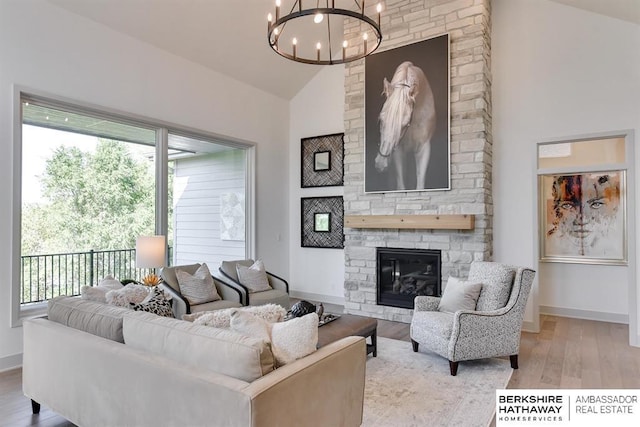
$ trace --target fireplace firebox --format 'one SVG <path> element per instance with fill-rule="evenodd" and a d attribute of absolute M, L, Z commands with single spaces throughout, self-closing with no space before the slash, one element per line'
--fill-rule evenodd
<path fill-rule="evenodd" d="M 441 250 L 435 250 L 386 248 L 377 248 L 377 304 L 388 306 L 413 309 L 415 296 L 441 296 Z"/>

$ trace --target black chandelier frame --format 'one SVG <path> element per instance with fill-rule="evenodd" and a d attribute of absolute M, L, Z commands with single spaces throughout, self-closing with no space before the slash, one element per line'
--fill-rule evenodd
<path fill-rule="evenodd" d="M 293 5 L 289 14 L 279 17 L 276 12 L 275 22 L 268 22 L 268 33 L 267 35 L 269 46 L 279 55 L 290 60 L 302 63 L 316 65 L 330 65 L 343 64 L 361 59 L 371 54 L 380 46 L 382 39 L 382 34 L 380 26 L 380 12 L 378 12 L 378 22 L 365 15 L 364 10 L 364 0 L 359 4 L 357 0 L 354 1 L 358 7 L 359 11 L 332 7 L 318 7 L 307 9 L 302 9 L 302 0 L 296 0 Z M 318 55 L 316 59 L 301 57 L 296 54 L 296 44 L 292 45 L 292 54 L 281 49 L 279 45 L 279 39 L 283 32 L 287 22 L 304 17 L 317 14 L 321 14 L 326 16 L 327 20 L 327 30 L 329 59 L 320 59 L 320 53 L 318 50 Z M 354 18 L 369 25 L 373 31 L 375 36 L 375 43 L 368 44 L 368 39 L 363 40 L 364 48 L 361 52 L 351 56 L 345 56 L 345 48 L 342 49 L 342 57 L 337 59 L 333 59 L 333 55 L 331 42 L 330 19 L 332 15 L 344 16 Z M 282 27 L 281 31 L 275 30 Z M 333 6 L 336 0 L 332 0 Z M 294 11 L 297 5 L 298 10 Z"/>

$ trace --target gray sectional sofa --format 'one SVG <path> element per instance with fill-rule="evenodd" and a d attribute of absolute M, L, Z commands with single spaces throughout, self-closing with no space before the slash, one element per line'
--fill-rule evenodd
<path fill-rule="evenodd" d="M 321 348 L 312 354 L 276 369 L 269 345 L 260 340 L 229 331 L 73 298 L 59 297 L 50 304 L 49 318 L 30 319 L 24 323 L 23 391 L 32 401 L 35 412 L 42 403 L 79 426 L 357 426 L 362 422 L 366 354 L 364 338 L 348 337 Z"/>

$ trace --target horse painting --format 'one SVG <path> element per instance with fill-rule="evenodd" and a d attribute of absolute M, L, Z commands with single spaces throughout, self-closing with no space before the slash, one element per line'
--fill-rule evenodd
<path fill-rule="evenodd" d="M 436 113 L 433 92 L 424 72 L 410 61 L 405 61 L 398 66 L 390 83 L 385 77 L 383 81 L 384 88 L 383 93 L 386 99 L 379 115 L 380 139 L 378 152 L 375 158 L 375 167 L 381 173 L 389 167 L 389 157 L 393 161 L 397 185 L 395 190 L 407 190 L 407 185 L 404 174 L 406 162 L 415 161 L 416 175 L 416 190 L 426 189 L 426 174 L 431 152 L 431 140 L 434 134 L 436 126 Z"/>

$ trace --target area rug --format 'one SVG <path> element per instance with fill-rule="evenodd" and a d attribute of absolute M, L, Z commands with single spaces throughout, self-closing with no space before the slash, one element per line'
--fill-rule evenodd
<path fill-rule="evenodd" d="M 363 427 L 455 426 L 468 427 L 473 426 L 486 427 L 491 423 L 495 408 L 495 389 L 505 388 L 512 374 L 509 361 L 495 358 L 468 362 L 460 362 L 457 377 L 450 376 L 448 360 L 422 349 L 418 353 L 414 353 L 410 342 L 378 338 L 376 358 L 369 357 L 366 364 L 366 377 Z"/>

